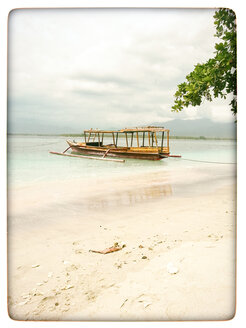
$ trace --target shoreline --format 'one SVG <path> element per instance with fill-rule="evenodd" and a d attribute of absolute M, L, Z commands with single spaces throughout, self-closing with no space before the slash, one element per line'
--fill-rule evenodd
<path fill-rule="evenodd" d="M 48 225 L 19 230 L 13 228 L 9 237 L 9 306 L 10 314 L 13 319 L 28 320 L 199 320 L 225 320 L 233 317 L 235 305 L 235 244 L 236 194 L 235 185 L 231 184 L 206 193 L 190 195 L 186 197 L 166 197 L 147 202 L 143 200 L 130 206 L 118 206 L 78 213 L 70 219 L 50 221 Z M 105 255 L 90 253 L 90 249 L 102 250 L 116 243 L 127 245 L 121 251 Z M 175 274 L 170 274 L 166 268 L 171 262 L 179 271 Z"/>
<path fill-rule="evenodd" d="M 119 177 L 118 173 L 111 176 L 86 177 L 72 178 L 65 180 L 55 181 L 41 181 L 14 187 L 9 184 L 8 191 L 8 210 L 9 224 L 13 223 L 11 219 L 20 217 L 24 220 L 20 223 L 25 224 L 25 218 L 36 216 L 40 213 L 39 218 L 43 220 L 50 213 L 56 216 L 56 211 L 59 210 L 60 216 L 69 215 L 71 211 L 76 217 L 75 211 L 87 213 L 93 210 L 104 210 L 108 208 L 134 206 L 140 203 L 159 201 L 166 198 L 184 198 L 193 196 L 194 194 L 199 195 L 210 193 L 219 188 L 235 181 L 234 170 L 231 166 L 224 166 L 221 173 L 219 165 L 207 164 L 202 168 L 200 166 L 193 166 L 184 168 L 175 168 L 175 170 L 169 170 L 162 166 L 154 172 L 126 172 Z"/>

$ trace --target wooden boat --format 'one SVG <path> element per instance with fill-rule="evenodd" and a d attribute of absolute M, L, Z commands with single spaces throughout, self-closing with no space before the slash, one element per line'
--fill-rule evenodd
<path fill-rule="evenodd" d="M 73 153 L 85 155 L 100 156 L 103 158 L 107 157 L 128 158 L 150 160 L 159 160 L 170 156 L 169 147 L 169 130 L 162 127 L 154 127 L 150 126 L 146 127 L 126 128 L 118 131 L 92 129 L 84 131 L 84 142 L 71 141 L 67 140 L 69 147 L 64 152 L 71 148 Z"/>

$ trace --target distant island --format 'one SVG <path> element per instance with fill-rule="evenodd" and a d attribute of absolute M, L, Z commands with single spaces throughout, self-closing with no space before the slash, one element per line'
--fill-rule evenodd
<path fill-rule="evenodd" d="M 70 133 L 62 134 L 36 134 L 18 133 L 8 133 L 8 136 L 47 136 L 45 137 L 51 136 L 70 137 L 77 137 L 84 138 L 84 133 L 78 134 L 68 134 Z M 236 140 L 236 138 L 217 137 L 208 137 L 202 136 L 198 137 L 192 136 L 170 136 L 170 139 L 184 139 L 203 140 Z M 119 136 L 119 138 L 126 138 L 123 136 Z"/>
<path fill-rule="evenodd" d="M 207 119 L 185 120 L 180 119 L 176 119 L 166 122 L 150 122 L 149 124 L 145 124 L 138 122 L 132 125 L 139 126 L 144 126 L 148 125 L 153 126 L 161 126 L 170 129 L 170 139 L 185 139 L 218 140 L 237 140 L 236 131 L 237 125 L 233 122 L 215 122 L 211 120 Z M 81 132 L 77 132 L 74 127 L 59 127 L 59 130 L 53 129 L 56 133 L 52 132 L 52 128 L 44 127 L 46 128 L 40 126 L 36 131 L 30 130 L 26 132 L 19 131 L 15 131 L 11 130 L 11 126 L 9 126 L 8 131 L 8 135 L 20 135 L 53 136 L 76 137 L 84 137 L 83 130 L 87 128 L 81 127 Z M 124 128 L 124 126 L 112 126 L 106 128 L 114 130 Z M 94 126 L 95 129 L 97 126 Z"/>

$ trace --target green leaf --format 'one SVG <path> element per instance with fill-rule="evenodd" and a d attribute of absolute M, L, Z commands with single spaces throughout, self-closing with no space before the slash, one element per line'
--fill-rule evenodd
<path fill-rule="evenodd" d="M 174 95 L 174 101 L 175 105 L 171 107 L 173 111 L 181 111 L 184 107 L 188 107 L 189 105 L 198 106 L 201 104 L 203 99 L 210 101 L 212 101 L 212 96 L 216 98 L 221 97 L 225 98 L 229 94 L 233 93 L 234 97 L 230 104 L 233 114 L 236 114 L 237 110 L 237 101 L 236 97 L 237 93 L 237 87 L 236 78 L 237 74 L 236 61 L 236 28 L 235 13 L 230 9 L 223 8 L 216 11 L 214 15 L 214 22 L 216 29 L 215 36 L 220 38 L 221 42 L 215 44 L 215 48 L 214 57 L 203 64 L 196 64 L 193 71 L 186 76 L 186 81 L 178 85 L 178 89 Z"/>

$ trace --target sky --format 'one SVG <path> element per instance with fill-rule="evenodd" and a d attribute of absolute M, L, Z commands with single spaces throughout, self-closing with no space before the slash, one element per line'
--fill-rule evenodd
<path fill-rule="evenodd" d="M 184 82 L 186 75 L 190 73 L 197 63 L 203 63 L 213 56 L 215 43 L 220 41 L 214 37 L 215 29 L 213 17 L 215 10 L 211 9 L 21 9 L 12 11 L 9 17 L 8 36 L 8 133 L 79 133 L 88 128 L 119 128 L 148 125 L 154 122 L 162 124 L 173 119 L 193 119 L 207 118 L 217 122 L 232 122 L 236 119 L 232 115 L 229 107 L 230 97 L 226 100 L 216 99 L 212 102 L 204 101 L 200 107 L 189 107 L 178 114 L 171 111 L 178 84 Z"/>

